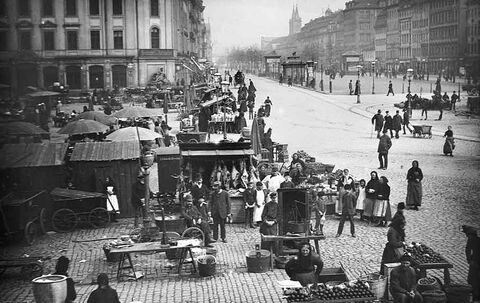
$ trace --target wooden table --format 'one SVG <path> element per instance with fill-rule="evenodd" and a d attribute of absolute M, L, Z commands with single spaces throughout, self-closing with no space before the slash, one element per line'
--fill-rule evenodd
<path fill-rule="evenodd" d="M 194 272 L 196 272 L 196 266 L 194 262 L 192 253 L 191 249 L 194 248 L 201 247 L 192 245 L 186 246 L 168 246 L 159 242 L 148 242 L 144 243 L 135 243 L 130 246 L 123 247 L 117 248 L 112 248 L 109 253 L 116 253 L 120 254 L 120 258 L 117 271 L 117 280 L 120 281 L 122 277 L 132 278 L 136 281 L 138 278 L 135 273 L 134 265 L 131 259 L 131 253 L 150 252 L 166 252 L 172 250 L 181 249 L 178 269 L 178 273 L 180 274 L 182 266 L 187 263 L 190 263 L 190 261 L 186 262 L 187 254 L 189 255 L 192 260 L 191 262 L 193 266 Z M 123 272 L 127 269 L 127 273 Z"/>
<path fill-rule="evenodd" d="M 418 278 L 422 278 L 426 277 L 426 273 L 427 269 L 443 269 L 444 277 L 444 285 L 449 287 L 450 283 L 450 276 L 449 269 L 454 267 L 453 266 L 453 265 L 447 262 L 439 263 L 420 263 L 418 262 L 414 259 L 412 259 L 412 266 L 420 270 L 420 273 Z"/>

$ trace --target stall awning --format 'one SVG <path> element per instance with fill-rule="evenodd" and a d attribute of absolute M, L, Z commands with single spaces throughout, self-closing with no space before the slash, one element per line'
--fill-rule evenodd
<path fill-rule="evenodd" d="M 68 143 L 52 143 L 32 143 L 28 144 L 24 143 L 14 144 L 5 144 L 0 151 L 0 169 L 7 168 L 34 167 L 40 167 L 64 165 L 66 152 L 68 147 Z"/>
<path fill-rule="evenodd" d="M 92 198 L 105 197 L 105 194 L 101 193 L 93 192 L 89 192 L 77 190 L 68 189 L 64 188 L 55 188 L 49 193 L 53 196 L 54 200 L 66 200 L 64 199 L 70 200 L 68 199 L 74 200 L 87 199 Z"/>
<path fill-rule="evenodd" d="M 210 156 L 210 157 L 215 156 L 246 156 L 253 155 L 254 153 L 252 149 L 243 149 L 241 150 L 187 150 L 181 151 L 181 155 L 185 157 Z"/>

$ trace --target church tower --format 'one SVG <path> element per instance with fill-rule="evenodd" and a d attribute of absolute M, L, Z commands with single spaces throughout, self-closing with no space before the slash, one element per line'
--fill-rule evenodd
<path fill-rule="evenodd" d="M 300 32 L 302 24 L 302 22 L 298 12 L 298 5 L 294 7 L 292 11 L 292 16 L 290 20 L 289 21 L 289 35 L 291 35 Z"/>

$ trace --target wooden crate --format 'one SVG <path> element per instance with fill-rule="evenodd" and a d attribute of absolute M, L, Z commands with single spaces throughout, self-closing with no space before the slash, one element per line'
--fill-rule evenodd
<path fill-rule="evenodd" d="M 348 279 L 344 270 L 342 267 L 337 267 L 333 268 L 323 268 L 322 272 L 320 273 L 318 282 L 321 283 L 325 283 L 331 281 L 339 281 L 344 282 L 348 281 Z"/>

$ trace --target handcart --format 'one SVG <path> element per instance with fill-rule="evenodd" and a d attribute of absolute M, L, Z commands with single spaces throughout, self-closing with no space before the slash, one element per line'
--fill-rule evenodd
<path fill-rule="evenodd" d="M 95 228 L 102 228 L 107 226 L 110 222 L 110 217 L 106 207 L 106 195 L 102 193 L 90 192 L 61 188 L 56 188 L 51 191 L 51 195 L 53 200 L 53 207 L 55 211 L 52 217 L 52 225 L 55 231 L 60 232 L 69 232 L 74 230 L 79 223 L 86 223 Z"/>
<path fill-rule="evenodd" d="M 432 126 L 428 125 L 413 125 L 414 128 L 413 133 L 413 137 L 416 137 L 421 138 L 419 137 L 428 138 L 432 138 L 432 134 L 431 130 Z"/>
<path fill-rule="evenodd" d="M 4 197 L 0 202 L 0 219 L 2 223 L 0 225 L 1 235 L 8 239 L 12 238 L 20 233 L 23 233 L 23 238 L 26 244 L 30 245 L 34 243 L 38 228 L 42 234 L 46 234 L 48 221 L 47 210 L 49 207 L 49 199 L 48 195 L 45 191 L 35 192 L 26 192 L 13 192 Z"/>

